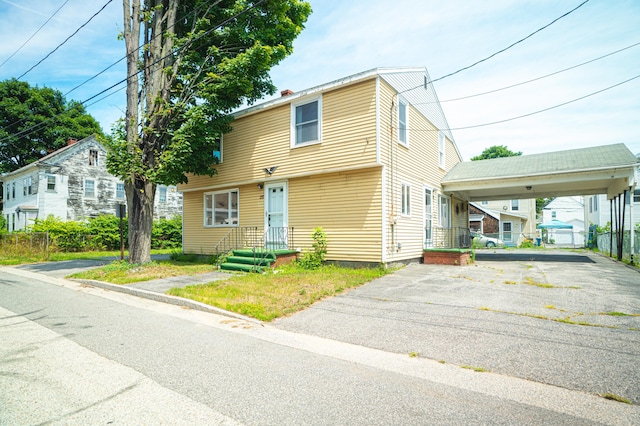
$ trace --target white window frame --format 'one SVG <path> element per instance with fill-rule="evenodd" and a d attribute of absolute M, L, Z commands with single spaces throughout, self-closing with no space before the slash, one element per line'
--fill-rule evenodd
<path fill-rule="evenodd" d="M 46 191 L 49 192 L 56 192 L 57 186 L 57 180 L 55 175 L 47 174 L 46 177 Z M 50 185 L 52 179 L 53 181 L 53 188 L 50 188 Z"/>
<path fill-rule="evenodd" d="M 398 102 L 398 117 L 397 115 L 398 123 L 398 142 L 402 145 L 408 147 L 409 145 L 409 113 L 410 109 L 409 104 L 403 97 L 399 97 Z M 404 110 L 405 117 L 404 122 L 401 121 L 402 110 Z"/>
<path fill-rule="evenodd" d="M 450 198 L 444 195 L 440 194 L 438 198 L 438 223 L 439 227 L 448 229 L 451 228 L 451 202 Z M 446 207 L 446 210 L 443 209 Z"/>
<path fill-rule="evenodd" d="M 439 131 L 438 134 L 438 148 L 439 162 L 439 166 L 440 168 L 445 169 L 446 165 L 446 156 L 445 158 L 446 150 L 446 138 L 443 132 Z"/>
<path fill-rule="evenodd" d="M 99 150 L 95 149 L 90 149 L 89 152 L 89 163 L 88 161 L 89 166 L 94 167 L 100 166 L 99 165 Z"/>
<path fill-rule="evenodd" d="M 511 211 L 520 211 L 519 200 L 517 199 L 512 199 L 511 202 Z"/>
<path fill-rule="evenodd" d="M 411 216 L 411 185 L 407 183 L 401 183 L 401 215 L 407 217 Z"/>
<path fill-rule="evenodd" d="M 514 229 L 513 222 L 509 221 L 503 221 L 505 222 L 501 222 L 501 229 L 500 227 L 502 239 L 505 243 L 511 243 L 515 240 L 513 240 L 514 235 Z M 505 225 L 509 225 L 510 229 L 509 231 L 505 231 Z M 507 237 L 507 233 L 509 237 L 508 239 Z"/>
<path fill-rule="evenodd" d="M 89 179 L 85 178 L 83 182 L 83 193 L 85 198 L 96 198 L 96 184 L 94 179 Z M 87 192 L 87 185 L 88 181 L 92 183 L 92 187 L 93 195 L 88 195 Z"/>
<path fill-rule="evenodd" d="M 208 192 L 203 194 L 203 227 L 208 228 L 233 227 L 239 227 L 240 205 L 240 196 L 238 188 L 228 190 Z M 236 193 L 237 207 L 235 210 L 235 223 L 234 220 L 234 210 L 230 208 L 227 209 L 227 217 L 228 223 L 220 224 L 215 223 L 216 211 L 215 200 L 215 196 L 221 194 L 227 194 L 227 205 L 232 207 L 232 194 Z M 207 198 L 211 196 L 211 208 L 207 208 Z"/>
<path fill-rule="evenodd" d="M 126 196 L 125 187 L 124 183 L 120 182 L 117 182 L 115 186 L 115 198 L 119 200 L 121 200 L 125 199 Z M 122 188 L 121 195 L 119 195 L 118 187 L 121 186 Z"/>
<path fill-rule="evenodd" d="M 161 203 L 166 203 L 167 201 L 167 187 L 163 185 L 162 185 L 158 187 L 158 202 Z"/>
<path fill-rule="evenodd" d="M 318 96 L 305 98 L 291 104 L 291 114 L 290 133 L 291 137 L 290 142 L 290 148 L 296 148 L 321 143 L 322 141 L 322 95 Z M 297 129 L 298 125 L 296 122 L 296 108 L 313 103 L 317 102 L 317 139 L 297 143 Z M 301 123 L 305 125 L 309 123 Z"/>

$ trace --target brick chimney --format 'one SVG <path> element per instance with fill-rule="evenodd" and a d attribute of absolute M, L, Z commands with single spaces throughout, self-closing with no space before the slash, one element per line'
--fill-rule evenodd
<path fill-rule="evenodd" d="M 286 89 L 281 91 L 281 97 L 285 97 L 291 95 L 295 94 L 294 93 L 293 91 L 289 89 Z"/>
<path fill-rule="evenodd" d="M 75 138 L 69 138 L 67 144 L 69 146 L 75 144 L 78 140 Z"/>

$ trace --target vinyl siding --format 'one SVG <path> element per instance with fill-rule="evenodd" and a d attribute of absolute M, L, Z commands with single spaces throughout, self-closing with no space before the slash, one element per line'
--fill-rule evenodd
<path fill-rule="evenodd" d="M 321 143 L 291 148 L 290 139 L 291 107 L 289 103 L 240 117 L 232 123 L 233 130 L 223 136 L 223 163 L 215 166 L 218 173 L 212 178 L 205 176 L 189 176 L 189 184 L 179 186 L 181 191 L 224 186 L 228 184 L 254 182 L 343 168 L 352 168 L 362 165 L 371 164 L 376 161 L 375 92 L 375 79 L 366 81 L 325 92 L 322 96 L 322 139 Z M 268 176 L 263 169 L 278 166 L 273 176 Z"/>
<path fill-rule="evenodd" d="M 322 227 L 327 235 L 328 245 L 327 260 L 374 262 L 381 262 L 381 168 L 374 167 L 357 171 L 310 176 L 288 181 L 288 226 L 294 227 L 294 247 L 309 251 L 312 246 L 311 233 L 315 227 Z M 203 203 L 205 190 L 184 193 L 184 253 L 212 254 L 217 242 L 229 232 L 230 228 L 207 228 L 203 226 L 204 207 Z M 239 226 L 256 226 L 262 230 L 264 226 L 264 192 L 255 185 L 239 186 Z"/>
<path fill-rule="evenodd" d="M 381 162 L 385 165 L 386 193 L 386 240 L 386 261 L 394 261 L 417 258 L 421 256 L 423 248 L 424 218 L 424 185 L 433 188 L 432 219 L 435 227 L 438 222 L 438 195 L 442 193 L 440 182 L 448 170 L 461 160 L 452 142 L 446 138 L 445 157 L 446 171 L 439 167 L 438 129 L 413 107 L 409 104 L 409 143 L 407 147 L 398 142 L 397 130 L 398 126 L 397 101 L 394 89 L 382 79 L 380 85 L 380 125 L 381 131 L 380 144 Z M 402 183 L 411 185 L 411 214 L 407 216 L 401 214 L 402 200 Z M 460 217 L 455 217 L 455 209 L 451 215 L 453 226 L 461 226 L 468 227 Z"/>

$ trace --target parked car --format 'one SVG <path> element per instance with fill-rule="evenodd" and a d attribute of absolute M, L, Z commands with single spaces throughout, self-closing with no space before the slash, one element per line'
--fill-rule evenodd
<path fill-rule="evenodd" d="M 472 238 L 476 245 L 484 247 L 491 248 L 504 245 L 503 241 L 497 238 L 489 237 L 477 232 L 471 232 L 470 234 Z"/>

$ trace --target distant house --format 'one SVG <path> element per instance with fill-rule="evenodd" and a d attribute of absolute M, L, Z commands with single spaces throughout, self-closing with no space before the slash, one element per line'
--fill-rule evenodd
<path fill-rule="evenodd" d="M 536 210 L 536 206 L 535 199 L 516 199 L 512 200 L 501 200 L 474 202 L 469 202 L 469 227 L 472 231 L 481 233 L 487 236 L 500 239 L 504 242 L 505 246 L 516 246 L 522 243 L 526 239 L 533 240 L 536 236 L 535 224 Z"/>
<path fill-rule="evenodd" d="M 231 132 L 223 135 L 220 147 L 211 155 L 219 160 L 216 176 L 189 176 L 188 184 L 178 185 L 184 196 L 183 250 L 188 253 L 214 253 L 233 246 L 262 246 L 310 249 L 312 242 L 310 235 L 315 227 L 322 227 L 328 239 L 327 260 L 346 262 L 383 263 L 413 260 L 421 257 L 425 247 L 468 244 L 468 203 L 443 194 L 441 179 L 461 158 L 425 68 L 394 68 L 370 70 L 300 92 L 282 91 L 282 97 L 236 112 Z"/>
<path fill-rule="evenodd" d="M 50 215 L 66 220 L 82 220 L 104 214 L 115 214 L 117 204 L 126 202 L 123 182 L 106 171 L 106 149 L 93 135 L 79 141 L 73 139 L 69 140 L 68 145 L 24 167 L 0 177 L 4 190 L 3 214 L 9 231 L 23 230 L 37 219 L 43 219 Z M 177 191 L 175 186 L 159 186 L 156 192 L 154 211 L 155 217 L 170 217 L 182 214 L 182 196 Z"/>
<path fill-rule="evenodd" d="M 567 224 L 572 225 L 572 229 L 548 229 L 546 241 L 548 243 L 552 241 L 556 244 L 572 245 L 583 246 L 585 242 L 585 226 L 584 199 L 580 196 L 572 196 L 568 197 L 557 197 L 543 207 L 542 223 L 552 223 L 553 220 L 560 221 Z"/>

